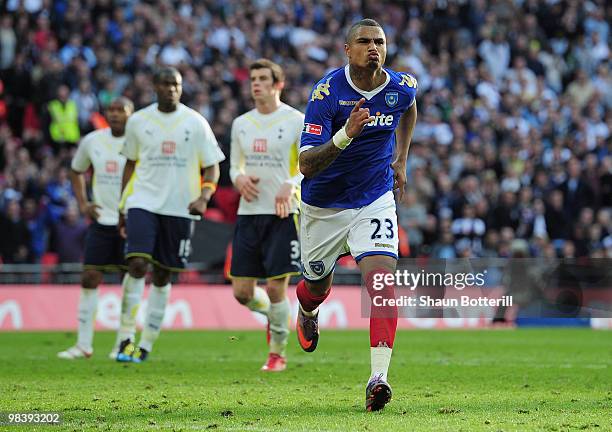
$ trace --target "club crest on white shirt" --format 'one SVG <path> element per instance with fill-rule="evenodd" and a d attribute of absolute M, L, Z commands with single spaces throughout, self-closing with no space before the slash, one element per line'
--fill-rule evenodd
<path fill-rule="evenodd" d="M 263 153 L 267 152 L 267 139 L 258 138 L 253 140 L 253 152 L 258 153 Z"/>
<path fill-rule="evenodd" d="M 167 155 L 171 155 L 175 153 L 176 151 L 176 143 L 173 141 L 168 140 L 162 142 L 162 154 Z"/>

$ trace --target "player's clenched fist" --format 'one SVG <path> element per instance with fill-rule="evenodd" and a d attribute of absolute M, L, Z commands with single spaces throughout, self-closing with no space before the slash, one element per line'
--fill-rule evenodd
<path fill-rule="evenodd" d="M 192 215 L 198 215 L 198 216 L 202 215 L 206 212 L 209 200 L 209 199 L 204 197 L 200 197 L 190 203 L 188 207 L 189 214 Z"/>
<path fill-rule="evenodd" d="M 332 140 L 335 146 L 342 150 L 343 150 L 351 143 L 352 139 L 359 135 L 367 123 L 373 121 L 374 117 L 370 116 L 369 108 L 361 108 L 365 102 L 365 98 L 361 98 L 356 104 L 350 114 L 346 124 L 333 136 Z"/>
<path fill-rule="evenodd" d="M 374 120 L 374 117 L 370 116 L 369 108 L 361 108 L 365 102 L 365 98 L 361 98 L 357 103 L 351 112 L 349 118 L 345 127 L 346 133 L 349 138 L 354 138 L 360 134 L 366 124 Z"/>

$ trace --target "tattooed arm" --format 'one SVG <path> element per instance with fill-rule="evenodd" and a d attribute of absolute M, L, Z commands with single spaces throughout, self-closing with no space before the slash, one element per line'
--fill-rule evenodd
<path fill-rule="evenodd" d="M 311 178 L 317 175 L 326 168 L 339 156 L 342 151 L 341 149 L 335 146 L 332 139 L 325 144 L 311 148 L 301 153 L 299 159 L 299 168 L 305 178 Z"/>
<path fill-rule="evenodd" d="M 305 178 L 311 178 L 319 174 L 331 164 L 350 143 L 352 139 L 360 134 L 366 124 L 374 119 L 369 113 L 369 108 L 360 108 L 365 102 L 365 98 L 361 98 L 357 103 L 351 113 L 345 126 L 337 132 L 331 140 L 322 145 L 314 147 L 304 151 L 300 154 L 299 161 L 300 170 Z"/>

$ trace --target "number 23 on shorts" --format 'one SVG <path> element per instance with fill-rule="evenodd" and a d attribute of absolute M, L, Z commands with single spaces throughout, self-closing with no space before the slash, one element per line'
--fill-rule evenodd
<path fill-rule="evenodd" d="M 374 240 L 383 238 L 384 235 L 386 239 L 393 239 L 395 236 L 393 220 L 387 218 L 383 220 L 377 218 L 373 218 L 369 221 L 373 228 L 373 231 L 371 235 L 371 239 Z"/>

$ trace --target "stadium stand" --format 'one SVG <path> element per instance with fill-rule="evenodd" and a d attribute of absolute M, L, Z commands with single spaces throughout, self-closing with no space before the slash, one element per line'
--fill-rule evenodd
<path fill-rule="evenodd" d="M 586 257 L 612 257 L 612 81 L 610 53 L 612 6 L 606 1 L 483 0 L 346 2 L 285 0 L 281 1 L 59 0 L 51 2 L 7 0 L 0 13 L 0 251 L 3 263 L 40 263 L 74 256 L 78 234 L 57 243 L 52 233 L 67 231 L 66 218 L 75 226 L 72 193 L 65 170 L 75 148 L 75 139 L 104 124 L 99 112 L 117 95 L 128 95 L 140 108 L 154 101 L 150 74 L 158 63 L 178 66 L 184 78 L 184 102 L 207 117 L 225 153 L 229 154 L 229 135 L 232 119 L 251 107 L 248 89 L 248 63 L 259 57 L 268 57 L 284 66 L 288 84 L 283 96 L 287 103 L 303 110 L 313 83 L 328 70 L 343 65 L 344 30 L 356 19 L 372 16 L 384 25 L 388 41 L 387 65 L 413 73 L 419 81 L 419 118 L 409 158 L 409 193 L 397 212 L 409 243 L 402 248 L 409 255 L 438 257 L 509 256 L 518 239 L 527 240 L 529 256 Z M 214 223 L 232 223 L 237 197 L 231 186 L 225 161 L 214 212 Z M 224 256 L 227 244 L 208 245 Z M 67 99 L 64 110 L 55 102 Z M 66 135 L 58 133 L 60 122 Z"/>

